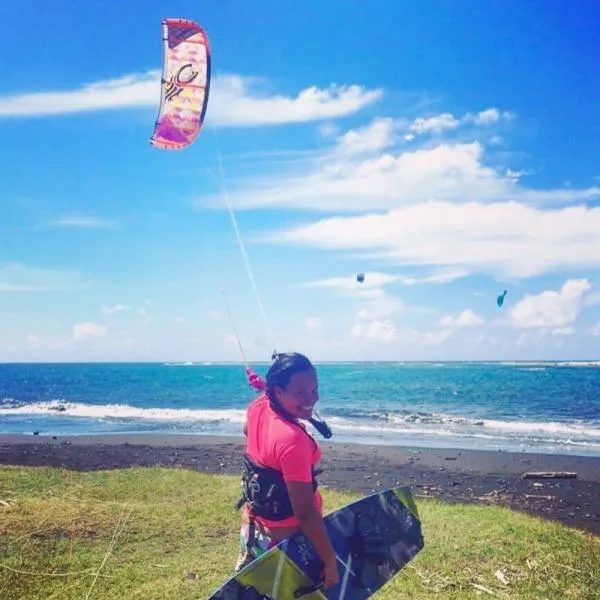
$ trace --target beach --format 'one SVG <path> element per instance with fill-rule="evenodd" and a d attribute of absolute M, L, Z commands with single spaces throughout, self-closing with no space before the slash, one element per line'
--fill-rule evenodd
<path fill-rule="evenodd" d="M 323 474 L 318 478 L 322 486 L 367 494 L 374 491 L 400 485 L 409 486 L 417 501 L 424 497 L 434 497 L 453 503 L 498 504 L 600 535 L 600 458 L 594 457 L 456 449 L 432 449 L 395 446 L 320 442 L 323 449 Z M 0 434 L 0 465 L 10 465 L 55 467 L 81 471 L 150 466 L 193 469 L 205 473 L 239 475 L 242 468 L 243 438 L 237 437 L 194 435 L 131 434 L 76 436 L 56 436 Z M 575 473 L 575 478 L 524 478 L 523 474 L 540 472 Z"/>

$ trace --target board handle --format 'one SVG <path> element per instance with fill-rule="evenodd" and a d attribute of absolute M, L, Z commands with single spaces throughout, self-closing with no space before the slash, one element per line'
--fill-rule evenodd
<path fill-rule="evenodd" d="M 294 598 L 300 598 L 305 595 L 307 595 L 319 590 L 323 588 L 323 582 L 316 584 L 296 589 L 294 593 Z"/>

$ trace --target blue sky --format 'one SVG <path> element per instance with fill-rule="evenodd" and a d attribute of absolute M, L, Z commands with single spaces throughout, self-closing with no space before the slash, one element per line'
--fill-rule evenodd
<path fill-rule="evenodd" d="M 0 361 L 124 360 L 213 361 L 240 359 L 221 289 L 225 290 L 244 348 L 250 360 L 268 360 L 272 349 L 302 351 L 317 360 L 597 359 L 600 339 L 600 79 L 595 25 L 600 21 L 598 2 L 449 2 L 426 0 L 416 3 L 320 0 L 316 2 L 216 0 L 201 2 L 133 0 L 127 3 L 24 0 L 1 5 L 3 74 L 0 84 Z M 161 18 L 186 17 L 205 26 L 212 48 L 212 83 L 205 124 L 195 144 L 181 151 L 165 152 L 148 144 L 158 111 L 162 62 Z M 226 208 L 225 189 L 234 209 L 271 330 L 268 336 Z M 505 306 L 496 307 L 496 295 L 507 289 Z M 356 272 L 366 272 L 364 284 L 355 282 Z M 217 167 L 221 152 L 225 176 Z"/>

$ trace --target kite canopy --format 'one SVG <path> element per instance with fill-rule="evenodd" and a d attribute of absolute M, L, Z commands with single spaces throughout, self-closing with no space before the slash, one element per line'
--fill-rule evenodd
<path fill-rule="evenodd" d="M 358 273 L 356 277 L 357 282 L 361 283 L 364 282 L 365 278 L 365 274 L 363 273 Z"/>
<path fill-rule="evenodd" d="M 191 144 L 198 135 L 203 123 L 208 101 L 210 84 L 211 62 L 210 46 L 207 35 L 201 26 L 191 20 L 169 18 L 162 21 L 162 33 L 164 56 L 161 84 L 161 99 L 159 113 L 150 143 L 157 147 L 167 149 L 182 149 Z"/>
<path fill-rule="evenodd" d="M 506 294 L 507 294 L 507 290 L 504 290 L 503 293 L 497 296 L 497 303 L 498 307 L 501 307 L 503 305 Z"/>

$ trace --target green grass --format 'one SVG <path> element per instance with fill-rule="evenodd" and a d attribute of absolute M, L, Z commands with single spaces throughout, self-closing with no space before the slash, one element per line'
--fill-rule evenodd
<path fill-rule="evenodd" d="M 239 513 L 232 508 L 240 492 L 238 477 L 211 476 L 183 469 L 144 468 L 85 473 L 57 469 L 0 467 L 0 528 L 0 598 L 41 600 L 102 599 L 184 600 L 205 598 L 231 575 L 238 548 Z M 427 547 L 373 598 L 380 599 L 454 599 L 487 598 L 600 599 L 600 538 L 495 506 L 448 505 L 429 498 L 418 502 Z M 352 494 L 323 490 L 327 513 L 358 497 Z"/>

